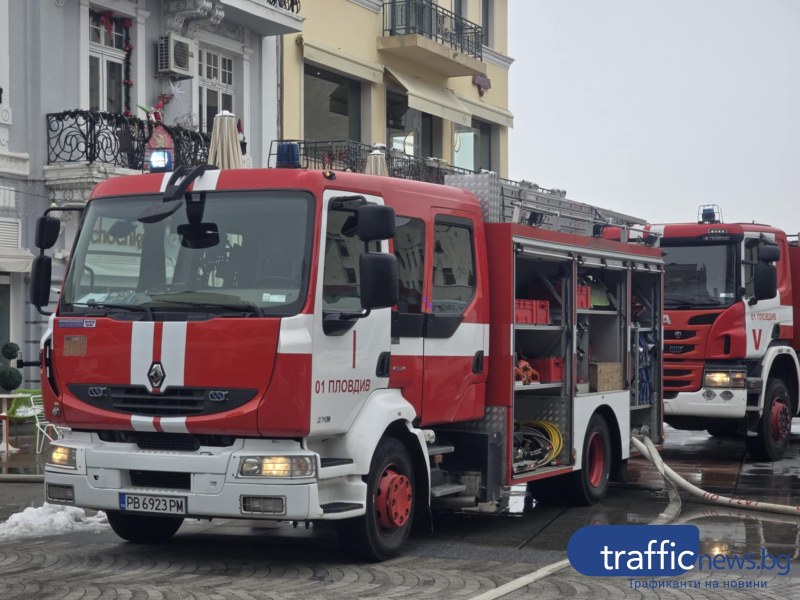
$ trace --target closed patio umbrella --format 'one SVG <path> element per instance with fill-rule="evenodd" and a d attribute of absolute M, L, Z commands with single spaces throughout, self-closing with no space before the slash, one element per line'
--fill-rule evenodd
<path fill-rule="evenodd" d="M 384 176 L 388 176 L 388 172 L 385 155 L 381 150 L 377 149 L 371 152 L 367 157 L 364 173 Z"/>
<path fill-rule="evenodd" d="M 243 159 L 237 131 L 235 114 L 224 110 L 215 116 L 212 128 L 209 152 L 208 163 L 217 165 L 221 169 L 243 169 Z"/>

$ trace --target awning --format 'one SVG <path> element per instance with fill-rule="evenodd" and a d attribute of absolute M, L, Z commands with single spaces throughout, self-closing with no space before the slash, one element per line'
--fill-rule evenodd
<path fill-rule="evenodd" d="M 342 74 L 377 83 L 383 83 L 383 67 L 378 63 L 373 63 L 345 53 L 338 49 L 302 38 L 303 54 L 306 61 L 325 67 Z"/>
<path fill-rule="evenodd" d="M 0 248 L 0 272 L 26 273 L 30 271 L 34 256 L 26 249 Z"/>
<path fill-rule="evenodd" d="M 513 114 L 507 109 L 472 100 L 465 97 L 457 93 L 456 95 L 459 101 L 467 108 L 475 118 L 509 128 L 513 127 Z"/>
<path fill-rule="evenodd" d="M 471 126 L 472 115 L 467 107 L 459 101 L 454 92 L 447 88 L 437 86 L 410 75 L 400 75 L 397 71 L 386 68 L 386 72 L 402 86 L 407 92 L 409 107 L 416 109 L 421 111 L 467 127 Z"/>

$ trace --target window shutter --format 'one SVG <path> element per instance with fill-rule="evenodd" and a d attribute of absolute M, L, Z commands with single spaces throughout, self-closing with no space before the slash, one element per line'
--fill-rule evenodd
<path fill-rule="evenodd" d="M 5 248 L 20 249 L 20 222 L 11 220 L 0 220 L 0 248 Z"/>

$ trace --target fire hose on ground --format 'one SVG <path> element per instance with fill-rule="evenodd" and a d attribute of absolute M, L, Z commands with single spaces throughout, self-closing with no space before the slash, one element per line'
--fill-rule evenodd
<path fill-rule="evenodd" d="M 669 503 L 665 510 L 648 524 L 653 525 L 661 525 L 670 523 L 677 518 L 681 510 L 681 501 L 678 488 L 682 489 L 702 502 L 727 507 L 800 517 L 800 506 L 783 505 L 752 500 L 732 498 L 705 491 L 689 482 L 664 463 L 653 442 L 648 437 L 631 437 L 632 448 L 638 451 L 654 465 L 664 479 L 669 496 Z M 473 598 L 472 600 L 494 600 L 562 570 L 571 565 L 569 560 L 565 559 L 541 568 L 533 572 Z"/>

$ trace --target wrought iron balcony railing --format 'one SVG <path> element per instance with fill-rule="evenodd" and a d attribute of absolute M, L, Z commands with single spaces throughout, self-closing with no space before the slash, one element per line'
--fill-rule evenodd
<path fill-rule="evenodd" d="M 365 172 L 368 156 L 373 150 L 371 146 L 350 140 L 324 141 L 281 140 L 298 143 L 300 147 L 300 158 L 302 167 L 314 169 L 328 169 L 342 171 Z M 469 170 L 452 166 L 437 159 L 428 159 L 407 155 L 391 149 L 386 154 L 386 163 L 389 176 L 406 179 L 443 184 L 445 174 L 468 174 L 474 172 Z M 275 166 L 277 155 L 277 142 L 273 142 L 270 151 L 269 166 Z"/>
<path fill-rule="evenodd" d="M 300 0 L 266 0 L 267 3 L 282 9 L 295 13 L 300 13 Z"/>
<path fill-rule="evenodd" d="M 132 117 L 96 111 L 75 110 L 47 115 L 48 164 L 76 162 L 100 163 L 141 171 L 145 167 L 146 151 L 153 132 L 153 123 Z M 210 136 L 180 127 L 163 126 L 172 138 L 174 166 L 203 164 L 207 162 Z"/>
<path fill-rule="evenodd" d="M 430 0 L 389 0 L 383 4 L 383 36 L 395 36 L 413 34 L 418 34 L 441 43 L 477 59 L 482 60 L 482 27 L 450 11 L 440 7 Z"/>

